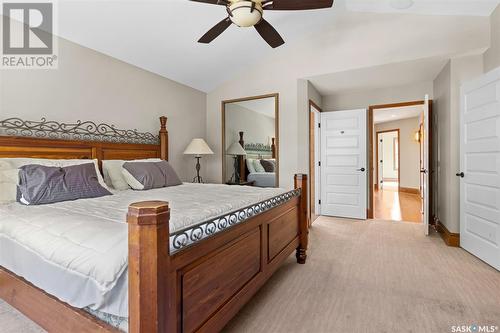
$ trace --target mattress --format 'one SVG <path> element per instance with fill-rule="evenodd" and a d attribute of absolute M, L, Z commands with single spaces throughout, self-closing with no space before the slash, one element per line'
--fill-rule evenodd
<path fill-rule="evenodd" d="M 158 200 L 168 201 L 171 209 L 170 229 L 171 233 L 181 230 L 226 213 L 272 198 L 285 192 L 281 189 L 261 188 L 220 185 L 184 184 L 179 186 L 145 191 L 135 191 L 129 190 L 118 192 L 112 196 L 66 202 L 41 206 L 25 206 L 15 203 L 0 205 L 0 265 L 20 276 L 52 295 L 75 307 L 119 317 L 128 317 L 127 267 L 128 263 L 128 231 L 126 223 L 126 215 L 128 207 L 131 203 L 139 201 Z"/>
<path fill-rule="evenodd" d="M 247 178 L 248 181 L 253 181 L 255 182 L 255 186 L 264 188 L 267 187 L 275 187 L 276 185 L 276 173 L 256 172 L 252 173 L 250 173 Z"/>

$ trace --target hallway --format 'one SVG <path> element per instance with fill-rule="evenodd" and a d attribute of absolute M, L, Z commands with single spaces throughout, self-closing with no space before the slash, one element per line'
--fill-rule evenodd
<path fill-rule="evenodd" d="M 420 195 L 398 191 L 396 182 L 394 187 L 389 184 L 385 184 L 384 189 L 374 191 L 374 219 L 384 220 L 401 221 L 417 223 L 421 223 L 422 219 L 421 210 L 421 200 Z"/>

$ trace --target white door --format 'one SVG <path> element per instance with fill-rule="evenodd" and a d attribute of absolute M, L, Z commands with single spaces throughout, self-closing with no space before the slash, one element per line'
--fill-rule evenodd
<path fill-rule="evenodd" d="M 315 148 L 314 146 L 315 152 L 314 154 L 315 158 L 315 193 L 315 209 L 316 215 L 321 215 L 321 207 L 319 199 L 321 198 L 321 169 L 320 164 L 321 152 L 320 148 L 321 140 L 321 129 L 320 125 L 321 119 L 321 113 L 317 110 L 313 108 L 315 115 L 314 119 L 316 120 L 314 125 L 316 129 L 314 134 L 315 136 L 314 141 L 315 139 Z"/>
<path fill-rule="evenodd" d="M 381 136 L 377 135 L 378 145 L 378 159 L 377 163 L 378 167 L 378 180 L 377 178 L 378 186 L 379 190 L 383 190 L 383 185 L 384 187 L 383 180 L 383 172 L 384 168 L 383 161 L 384 152 L 383 145 L 383 140 Z"/>
<path fill-rule="evenodd" d="M 425 235 L 429 235 L 429 221 L 430 217 L 429 204 L 429 177 L 430 173 L 429 166 L 429 110 L 429 97 L 427 94 L 425 97 L 424 109 L 422 115 L 423 131 L 421 139 L 422 141 L 422 162 L 421 177 L 422 189 L 421 193 L 422 199 L 422 214 L 424 230 Z"/>
<path fill-rule="evenodd" d="M 357 110 L 330 112 L 322 112 L 321 117 L 321 210 L 322 215 L 362 219 L 366 219 L 367 195 L 366 148 L 366 121 L 367 111 L 363 110 Z"/>
<path fill-rule="evenodd" d="M 460 246 L 500 271 L 500 124 L 500 67 L 471 82 L 464 84 L 461 91 L 461 128 L 460 143 L 461 169 L 457 175 L 461 178 L 460 193 Z"/>

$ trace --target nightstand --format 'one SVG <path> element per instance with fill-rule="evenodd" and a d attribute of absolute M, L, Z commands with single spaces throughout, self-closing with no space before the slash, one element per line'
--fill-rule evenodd
<path fill-rule="evenodd" d="M 238 182 L 240 183 L 232 182 L 227 182 L 226 185 L 243 186 L 253 186 L 255 185 L 255 181 L 248 181 L 244 182 Z"/>

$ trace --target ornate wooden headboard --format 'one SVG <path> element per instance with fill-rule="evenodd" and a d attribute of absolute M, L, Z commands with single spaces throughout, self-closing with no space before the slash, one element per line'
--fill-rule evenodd
<path fill-rule="evenodd" d="M 167 117 L 160 117 L 160 128 L 159 135 L 148 133 L 142 133 L 135 130 L 121 130 L 107 124 L 96 124 L 90 121 L 84 122 L 79 121 L 74 124 L 66 124 L 53 121 L 48 121 L 43 118 L 40 122 L 26 121 L 16 118 L 11 118 L 4 120 L 0 120 L 0 158 L 14 157 L 62 159 L 96 159 L 100 161 L 113 159 L 128 160 L 150 158 L 160 158 L 168 161 L 168 132 L 166 127 Z"/>

